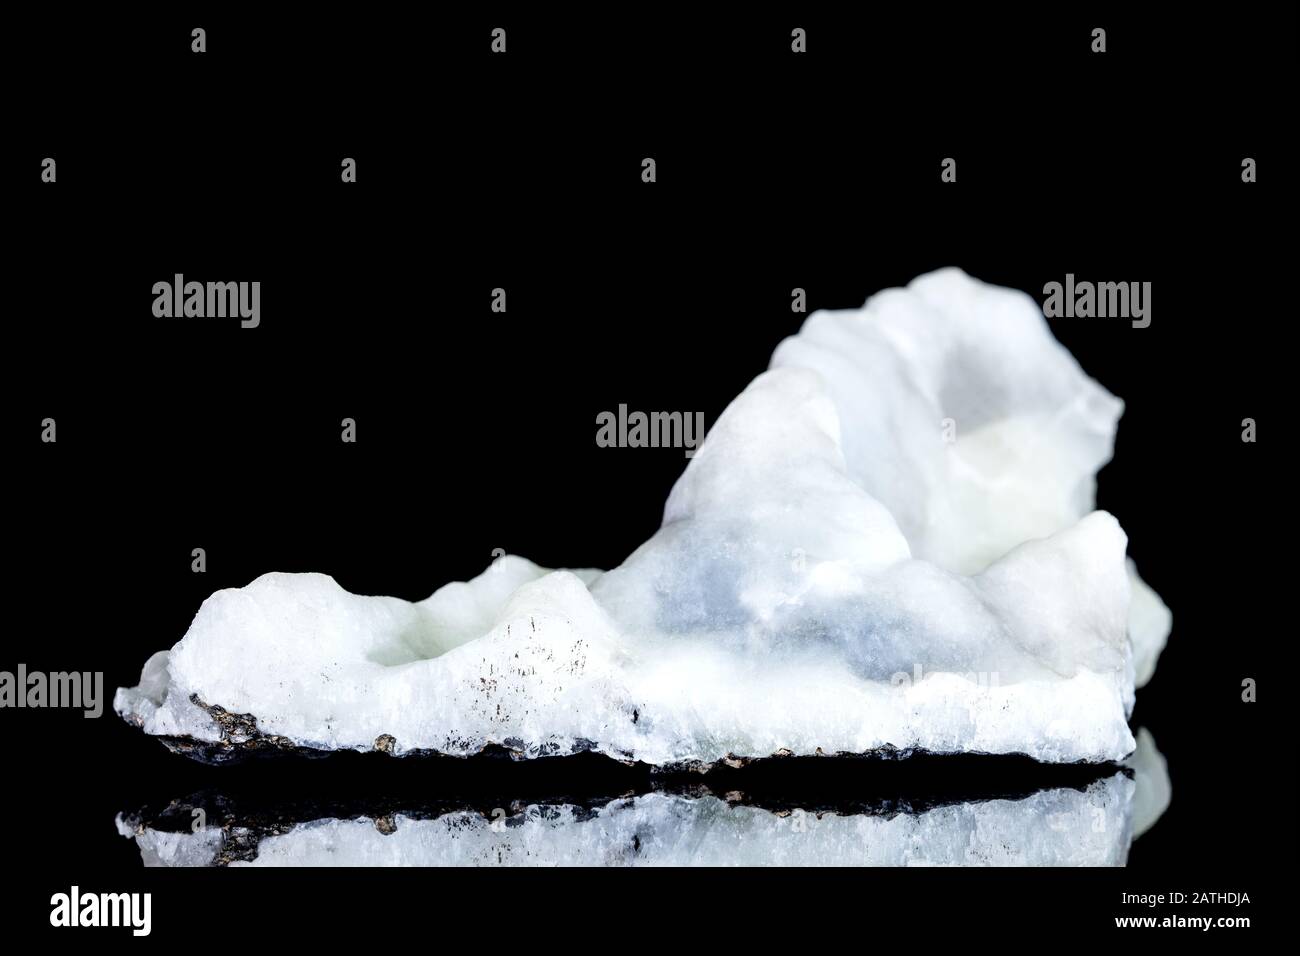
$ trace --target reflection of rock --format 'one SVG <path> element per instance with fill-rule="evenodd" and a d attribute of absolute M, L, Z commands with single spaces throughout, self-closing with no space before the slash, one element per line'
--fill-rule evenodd
<path fill-rule="evenodd" d="M 205 828 L 196 833 L 186 831 L 170 832 L 146 829 L 138 826 L 119 816 L 117 820 L 118 831 L 122 836 L 135 838 L 140 849 L 143 865 L 147 867 L 170 866 L 208 866 L 214 864 L 228 834 L 218 828 Z"/>
<path fill-rule="evenodd" d="M 589 808 L 570 803 L 538 803 L 490 810 L 458 808 L 425 819 L 400 813 L 260 825 L 261 829 L 232 825 L 169 832 L 119 816 L 119 831 L 136 839 L 146 866 L 254 865 L 261 866 L 652 865 L 978 865 L 1111 866 L 1124 864 L 1130 842 L 1134 780 L 1125 772 L 1116 772 L 1081 789 L 1056 788 L 1019 799 L 992 799 L 946 804 L 919 812 L 856 813 L 818 812 L 799 808 L 771 810 L 709 796 L 653 792 L 617 799 Z"/>
<path fill-rule="evenodd" d="M 895 760 L 777 759 L 672 776 L 590 755 L 546 761 L 444 758 L 432 767 L 357 754 L 259 767 L 224 793 L 203 792 L 118 817 L 118 832 L 137 841 L 145 866 L 574 864 L 701 865 L 753 864 L 826 865 L 1123 865 L 1132 839 L 1150 827 L 1169 804 L 1171 791 L 1165 762 L 1145 728 L 1129 768 L 1116 770 L 1037 764 L 1024 758 L 915 756 Z"/>
<path fill-rule="evenodd" d="M 1169 806 L 1172 798 L 1172 788 L 1165 759 L 1156 747 L 1152 734 L 1145 728 L 1141 728 L 1136 735 L 1137 749 L 1126 765 L 1134 770 L 1136 786 L 1133 803 L 1133 835 L 1135 839 L 1151 828 Z"/>

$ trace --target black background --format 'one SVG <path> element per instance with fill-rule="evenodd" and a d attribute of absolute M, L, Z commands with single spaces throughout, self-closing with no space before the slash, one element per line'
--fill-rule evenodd
<path fill-rule="evenodd" d="M 1153 282 L 1152 324 L 1058 318 L 1051 327 L 1090 373 L 1127 402 L 1114 461 L 1100 474 L 1099 505 L 1120 517 L 1143 575 L 1175 611 L 1172 641 L 1135 712 L 1169 760 L 1174 804 L 1134 847 L 1129 872 L 1060 879 L 1053 897 L 1033 875 L 897 879 L 864 874 L 797 899 L 780 874 L 747 874 L 731 887 L 780 896 L 798 913 L 845 905 L 845 894 L 885 894 L 884 914 L 1000 899 L 1002 924 L 1110 925 L 1121 889 L 1250 890 L 1261 918 L 1271 895 L 1262 866 L 1295 850 L 1286 682 L 1293 638 L 1276 614 L 1285 571 L 1274 562 L 1290 506 L 1272 480 L 1287 412 L 1279 397 L 1291 363 L 1293 186 L 1282 144 L 1294 79 L 1294 11 L 1140 16 L 1117 8 L 882 11 L 699 9 L 652 6 L 622 11 L 488 9 L 473 13 L 296 8 L 279 18 L 231 8 L 37 17 L 7 23 L 8 131 L 3 170 L 8 249 L 4 374 L 11 620 L 0 669 L 104 670 L 106 690 L 135 683 L 146 656 L 177 641 L 208 593 L 274 570 L 330 572 L 347 590 L 422 599 L 443 583 L 479 574 L 498 547 L 548 566 L 614 566 L 656 529 L 681 451 L 595 447 L 595 415 L 618 407 L 702 411 L 710 424 L 804 318 L 790 312 L 790 289 L 807 288 L 810 309 L 858 307 L 869 294 L 946 264 L 1035 295 L 1062 278 Z M 98 721 L 61 711 L 4 711 L 6 860 L 29 875 L 0 906 L 10 928 L 48 928 L 48 896 L 76 882 L 88 889 L 152 888 L 156 937 L 188 931 L 183 904 L 230 893 L 220 874 L 146 874 L 112 815 L 220 781 L 220 773 L 169 755 L 107 713 Z M 262 324 L 153 318 L 151 285 L 178 272 L 199 280 L 261 280 Z M 437 876 L 317 874 L 247 879 L 292 910 L 374 884 L 389 905 L 439 883 Z M 616 887 L 573 873 L 545 893 L 592 908 L 604 894 L 666 892 L 652 876 Z M 527 901 L 540 889 L 525 876 L 465 877 L 469 898 Z M 679 873 L 670 882 L 720 922 L 738 919 L 744 906 Z M 508 54 L 489 53 L 491 27 L 508 29 Z M 792 27 L 808 29 L 808 54 L 789 53 Z M 1092 27 L 1108 28 L 1108 53 L 1089 52 Z M 1260 443 L 1240 442 L 1242 418 L 1260 421 Z M 1260 680 L 1260 702 L 1240 702 L 1242 678 Z M 190 53 L 191 27 L 207 28 L 208 53 Z M 40 443 L 40 419 L 57 419 L 58 444 Z M 339 182 L 342 157 L 358 160 L 358 183 Z M 57 158 L 58 183 L 40 183 L 42 157 Z M 357 419 L 357 444 L 339 441 L 341 418 Z M 1259 161 L 1259 183 L 1241 183 L 1244 156 Z M 957 158 L 958 182 L 940 183 L 940 161 Z M 508 313 L 489 311 L 492 288 L 507 289 Z M 190 572 L 192 548 L 206 548 L 208 573 Z M 640 181 L 644 156 L 656 158 L 658 182 Z"/>

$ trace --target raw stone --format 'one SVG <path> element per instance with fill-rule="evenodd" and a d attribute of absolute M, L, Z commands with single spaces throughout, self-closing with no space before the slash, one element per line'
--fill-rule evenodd
<path fill-rule="evenodd" d="M 591 751 L 665 767 L 790 754 L 1022 753 L 1048 762 L 1120 761 L 1135 748 L 1127 722 L 1137 685 L 1149 678 L 1170 628 L 1171 614 L 1126 559 L 1127 538 L 1112 515 L 1094 510 L 1095 472 L 1109 460 L 1122 403 L 1085 374 L 1053 336 L 1033 299 L 948 269 L 877 294 L 861 310 L 815 313 L 718 420 L 670 494 L 660 531 L 612 571 L 547 571 L 520 557 L 502 557 L 471 582 L 447 584 L 423 602 L 351 595 L 326 575 L 273 573 L 207 598 L 181 642 L 147 661 L 138 687 L 118 690 L 114 707 L 124 718 L 197 758 L 215 760 L 253 750 L 378 750 L 386 753 L 471 755 L 495 746 L 527 758 Z"/>

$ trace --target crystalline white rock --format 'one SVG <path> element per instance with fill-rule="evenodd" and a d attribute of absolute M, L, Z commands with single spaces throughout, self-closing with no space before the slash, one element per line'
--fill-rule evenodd
<path fill-rule="evenodd" d="M 1143 687 L 1154 674 L 1158 657 L 1164 646 L 1172 625 L 1172 613 L 1156 593 L 1138 577 L 1134 563 L 1130 560 L 1128 564 L 1131 586 L 1131 600 L 1129 618 L 1129 631 L 1133 646 L 1136 687 Z"/>
<path fill-rule="evenodd" d="M 718 420 L 668 498 L 662 529 L 613 571 L 547 571 L 521 558 L 503 557 L 472 581 L 447 585 L 423 602 L 350 595 L 325 575 L 273 573 L 209 597 L 179 644 L 148 662 L 138 688 L 118 690 L 116 710 L 151 734 L 238 745 L 252 734 L 272 735 L 277 745 L 340 749 L 425 750 L 465 756 L 497 743 L 532 757 L 590 749 L 656 764 L 778 754 L 860 753 L 887 748 L 1026 754 L 1044 761 L 1120 761 L 1135 748 L 1126 717 L 1170 630 L 1170 613 L 1125 561 L 1126 537 L 1111 515 L 1093 510 L 1095 473 L 1109 458 L 1121 403 L 1080 370 L 1029 297 L 945 269 L 873 297 L 861 311 L 815 313 Z M 215 718 L 213 708 L 256 719 L 256 728 Z"/>

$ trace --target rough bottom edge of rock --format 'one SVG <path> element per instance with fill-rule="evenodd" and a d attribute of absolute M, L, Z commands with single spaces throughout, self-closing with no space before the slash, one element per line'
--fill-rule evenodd
<path fill-rule="evenodd" d="M 958 675 L 932 674 L 910 687 L 870 686 L 847 693 L 826 692 L 819 702 L 788 696 L 779 708 L 746 707 L 743 701 L 714 702 L 726 718 L 719 733 L 707 734 L 656 725 L 654 710 L 623 699 L 601 712 L 595 709 L 541 718 L 554 727 L 570 716 L 574 733 L 525 735 L 441 731 L 402 739 L 381 729 L 372 738 L 323 740 L 262 729 L 258 714 L 237 713 L 193 695 L 181 705 L 169 700 L 155 702 L 138 689 L 119 689 L 114 707 L 124 719 L 159 739 L 172 751 L 202 762 L 220 764 L 258 756 L 319 756 L 341 751 L 374 752 L 402 758 L 442 757 L 467 758 L 489 752 L 520 761 L 594 752 L 624 763 L 639 762 L 662 768 L 704 769 L 717 763 L 741 764 L 752 760 L 796 756 L 903 759 L 913 754 L 967 754 L 1022 755 L 1042 762 L 1103 764 L 1122 761 L 1134 751 L 1134 739 L 1124 717 L 1119 685 L 1105 676 L 1083 671 L 1071 679 L 988 687 Z"/>

